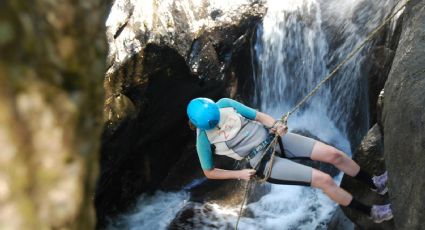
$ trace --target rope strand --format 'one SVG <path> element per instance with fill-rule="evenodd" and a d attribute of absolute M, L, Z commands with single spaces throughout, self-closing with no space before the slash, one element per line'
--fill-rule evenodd
<path fill-rule="evenodd" d="M 238 225 L 240 221 L 241 216 L 243 209 L 244 204 L 248 196 L 248 194 L 250 190 L 251 186 L 251 182 L 253 181 L 249 180 L 246 184 L 244 198 L 243 196 L 242 205 L 241 204 L 240 208 L 237 220 L 235 229 L 238 229 Z"/>

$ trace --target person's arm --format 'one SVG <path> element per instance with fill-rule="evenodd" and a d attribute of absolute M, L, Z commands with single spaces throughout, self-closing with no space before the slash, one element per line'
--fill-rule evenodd
<path fill-rule="evenodd" d="M 282 122 L 278 120 L 275 120 L 274 118 L 267 114 L 260 112 L 257 111 L 257 113 L 255 119 L 257 121 L 261 123 L 267 128 L 269 128 L 272 133 L 278 132 L 277 133 L 281 136 L 283 136 L 287 131 L 287 126 Z"/>
<path fill-rule="evenodd" d="M 277 121 L 272 117 L 269 115 L 255 110 L 241 103 L 229 98 L 223 98 L 216 102 L 219 108 L 231 107 L 235 109 L 238 113 L 247 118 L 253 120 L 255 120 L 261 123 L 267 128 L 269 128 L 272 133 L 278 132 L 280 136 L 282 136 L 286 133 L 287 129 L 287 127 L 281 122 Z"/>
<path fill-rule="evenodd" d="M 274 118 L 267 114 L 261 112 L 257 112 L 257 114 L 255 118 L 255 120 L 261 123 L 267 128 L 273 128 L 274 124 L 275 126 L 276 120 Z"/>
<path fill-rule="evenodd" d="M 211 169 L 213 170 L 206 170 L 204 169 L 203 171 L 206 177 L 210 179 L 239 179 L 248 180 L 252 178 L 255 174 L 256 171 L 253 169 L 232 170 L 227 170 L 216 168 Z"/>
<path fill-rule="evenodd" d="M 212 179 L 240 179 L 249 180 L 255 173 L 255 169 L 232 170 L 227 170 L 215 168 L 213 164 L 211 147 L 207 137 L 205 131 L 201 131 L 198 136 L 196 145 L 197 149 L 198 156 L 204 173 L 207 178 Z"/>
<path fill-rule="evenodd" d="M 241 103 L 229 98 L 222 98 L 216 103 L 219 108 L 231 107 L 233 108 L 240 114 L 246 118 L 253 120 L 255 120 L 255 119 L 257 112 L 257 111 Z"/>

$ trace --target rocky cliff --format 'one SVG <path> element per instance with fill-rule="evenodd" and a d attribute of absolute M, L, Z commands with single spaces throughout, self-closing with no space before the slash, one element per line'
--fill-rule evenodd
<path fill-rule="evenodd" d="M 384 155 L 390 178 L 389 183 L 390 198 L 392 202 L 395 216 L 394 220 L 396 229 L 422 229 L 425 216 L 424 206 L 425 200 L 423 193 L 425 189 L 425 134 L 424 130 L 425 124 L 425 0 L 418 0 L 410 2 L 407 8 L 399 44 L 391 70 L 385 86 L 385 92 L 383 114 L 384 142 Z"/>
<path fill-rule="evenodd" d="M 91 0 L 77 2 L 68 0 L 60 1 L 35 1 L 13 0 L 15 1 L 0 1 L 0 150 L 0 229 L 92 229 L 95 222 L 92 200 L 98 167 L 98 151 L 100 131 L 102 126 L 103 78 L 105 70 L 106 46 L 104 23 L 107 9 L 105 1 Z"/>
<path fill-rule="evenodd" d="M 108 69 L 104 83 L 107 97 L 104 110 L 104 117 L 107 122 L 102 139 L 101 162 L 101 173 L 95 200 L 100 228 L 105 225 L 107 218 L 129 208 L 141 193 L 152 191 L 158 188 L 167 189 L 179 189 L 194 178 L 202 176 L 194 146 L 194 132 L 190 131 L 187 125 L 186 106 L 190 99 L 199 96 L 209 97 L 215 99 L 223 97 L 237 97 L 246 93 L 246 89 L 252 86 L 252 75 L 250 45 L 254 28 L 265 12 L 265 8 L 260 2 L 247 0 L 231 2 L 215 1 L 115 1 L 107 22 L 107 35 L 110 46 Z M 233 161 L 222 162 L 231 167 Z"/>

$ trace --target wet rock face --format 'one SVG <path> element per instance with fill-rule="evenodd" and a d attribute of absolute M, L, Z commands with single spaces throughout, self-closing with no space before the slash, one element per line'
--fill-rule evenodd
<path fill-rule="evenodd" d="M 252 85 L 251 74 L 250 39 L 256 25 L 266 10 L 261 4 L 250 1 L 242 1 L 223 6 L 221 1 L 202 1 L 201 5 L 184 1 L 143 1 L 143 7 L 139 5 L 142 1 L 116 1 L 106 23 L 108 30 L 107 35 L 110 48 L 109 53 L 109 66 L 104 83 L 106 94 L 104 113 L 106 124 L 102 138 L 101 157 L 101 173 L 96 193 L 95 202 L 100 229 L 106 225 L 106 218 L 128 209 L 142 192 L 148 192 L 157 189 L 179 189 L 193 179 L 202 176 L 195 148 L 195 133 L 189 129 L 187 124 L 186 107 L 191 98 L 203 96 L 216 100 L 222 97 L 239 97 L 248 91 Z"/>
<path fill-rule="evenodd" d="M 103 94 L 102 81 L 105 71 L 106 45 L 104 22 L 107 9 L 105 1 L 91 0 L 76 3 L 72 1 L 43 1 L 32 2 L 18 0 L 14 1 L 1 1 L 0 6 L 0 147 L 0 229 L 92 229 L 95 223 L 92 199 L 98 166 L 97 156 L 102 119 L 102 108 Z"/>
<path fill-rule="evenodd" d="M 423 210 L 425 185 L 424 181 L 425 171 L 425 135 L 424 131 L 425 123 L 425 69 L 425 1 L 413 1 L 408 4 L 407 11 L 403 23 L 403 28 L 400 40 L 391 71 L 385 86 L 385 92 L 383 114 L 385 159 L 389 175 L 390 197 L 392 201 L 394 212 L 394 218 L 396 229 L 419 229 L 423 224 L 425 214 Z"/>
<path fill-rule="evenodd" d="M 357 162 L 363 170 L 373 175 L 381 175 L 385 170 L 383 137 L 377 124 L 375 124 L 369 131 L 354 155 L 353 160 Z M 358 200 L 366 205 L 381 204 L 389 203 L 388 195 L 382 196 L 370 190 L 368 186 L 351 177 L 344 175 L 343 179 L 340 186 L 345 189 L 353 195 Z M 371 221 L 369 217 L 357 211 L 341 206 L 341 208 L 345 214 L 355 225 L 361 229 L 394 229 L 394 221 L 388 221 L 380 224 L 376 224 Z"/>
<path fill-rule="evenodd" d="M 367 74 L 368 78 L 369 92 L 369 101 L 370 119 L 371 124 L 379 123 L 377 124 L 381 126 L 381 109 L 379 103 L 379 97 L 380 93 L 383 89 L 391 68 L 391 67 L 398 44 L 402 28 L 403 14 L 399 17 L 394 18 L 391 22 L 386 25 L 385 29 L 382 30 L 380 35 L 375 40 L 375 46 L 372 51 L 369 62 L 370 62 L 370 68 Z"/>

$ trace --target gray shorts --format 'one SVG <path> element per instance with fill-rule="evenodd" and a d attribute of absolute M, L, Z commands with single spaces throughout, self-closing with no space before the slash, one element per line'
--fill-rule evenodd
<path fill-rule="evenodd" d="M 292 161 L 289 159 L 294 158 L 311 158 L 311 154 L 316 140 L 300 135 L 292 133 L 286 133 L 282 139 L 282 141 L 286 156 L 286 158 L 276 157 L 274 158 L 272 170 L 268 181 L 272 183 L 279 184 L 296 185 L 300 185 L 311 186 L 312 168 Z M 250 160 L 250 164 L 253 168 L 258 162 L 261 154 L 257 154 L 254 158 Z M 280 151 L 279 146 L 277 144 L 276 148 L 279 153 Z M 269 167 L 270 162 L 266 165 L 265 170 Z"/>

